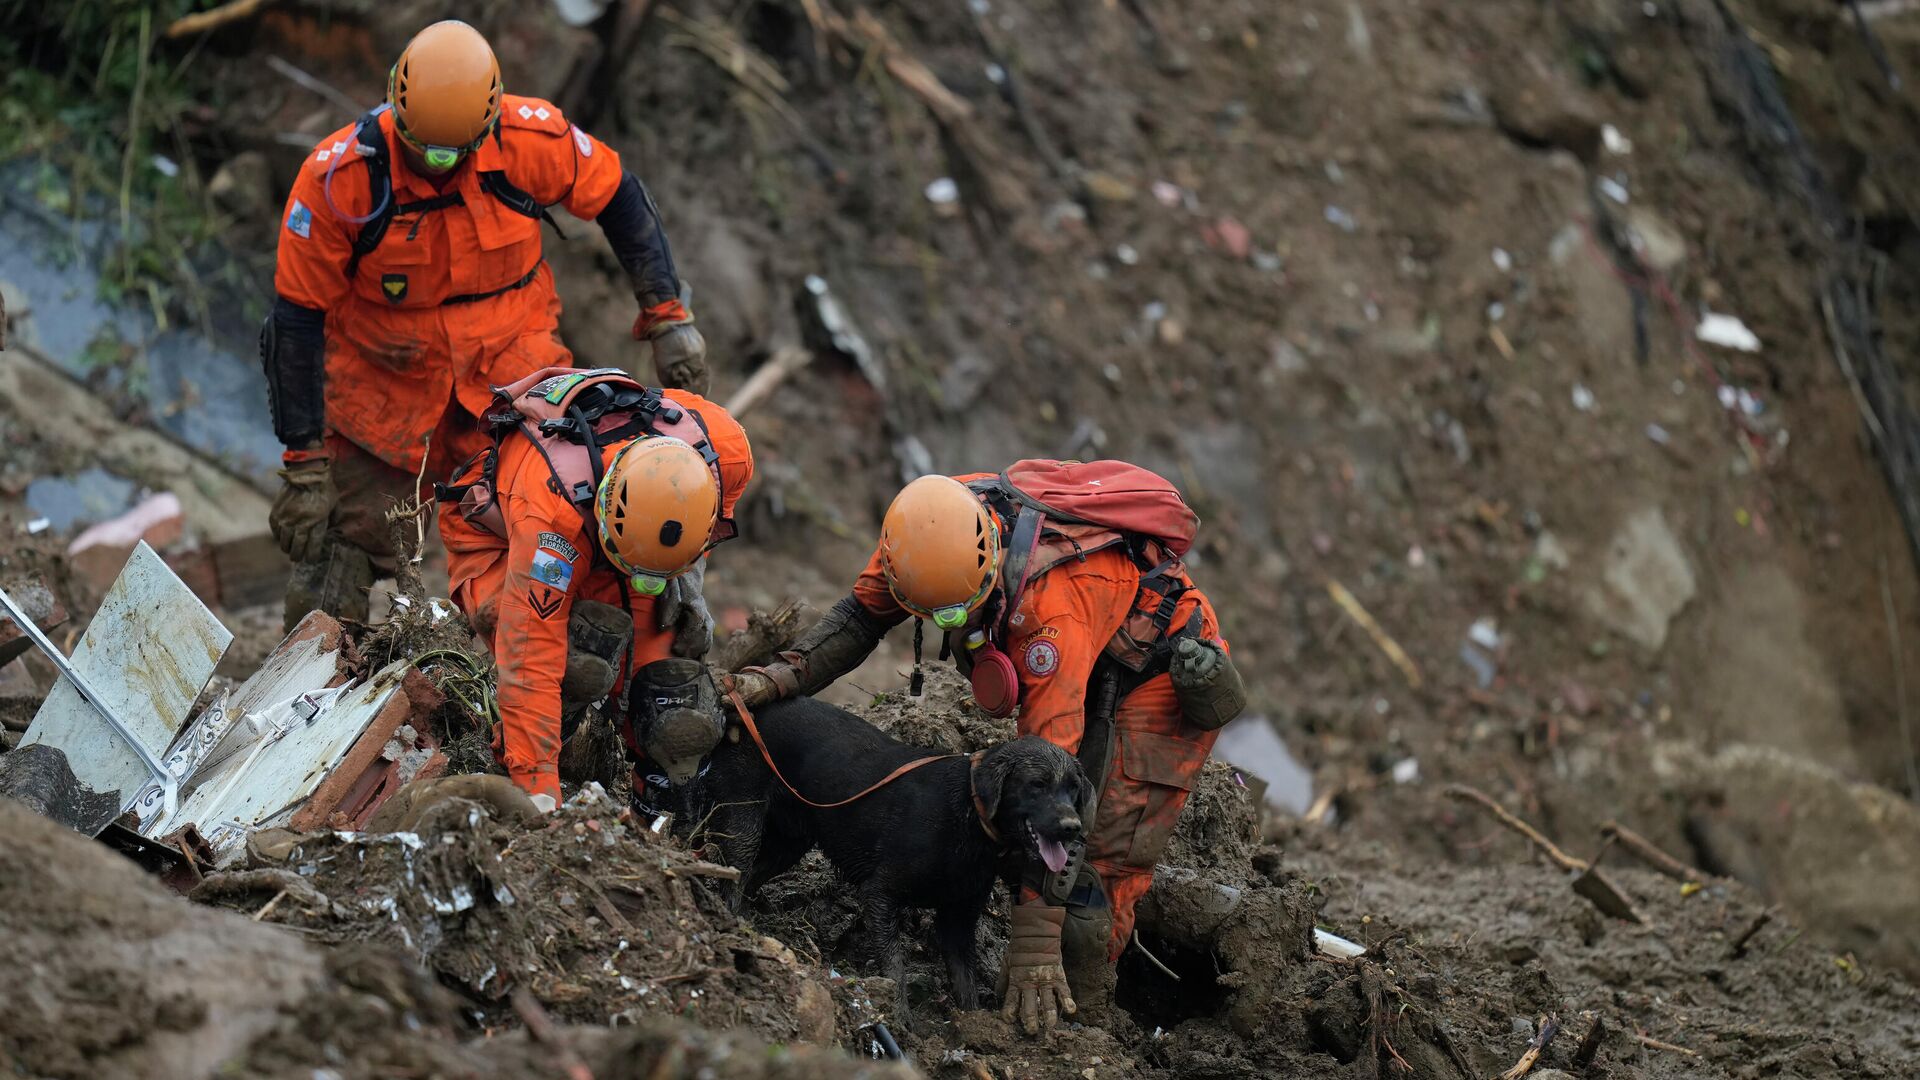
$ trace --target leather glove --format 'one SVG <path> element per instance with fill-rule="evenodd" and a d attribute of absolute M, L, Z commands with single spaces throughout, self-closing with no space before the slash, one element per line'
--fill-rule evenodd
<path fill-rule="evenodd" d="M 1014 905 L 1010 915 L 1009 940 L 1001 974 L 1002 1018 L 1011 1022 L 1017 1017 L 1024 1031 L 1031 1036 L 1052 1028 L 1059 1014 L 1071 1015 L 1078 1010 L 1070 992 L 1062 961 L 1061 936 L 1067 908 L 1035 902 Z"/>
<path fill-rule="evenodd" d="M 271 507 L 269 518 L 270 529 L 279 548 L 295 562 L 317 563 L 325 554 L 325 539 L 336 498 L 329 462 L 323 458 L 296 463 L 279 471 L 283 484 Z"/>
<path fill-rule="evenodd" d="M 707 350 L 703 334 L 689 322 L 664 327 L 651 339 L 657 380 L 663 387 L 687 390 L 705 396 L 709 386 L 709 374 L 706 361 Z"/>
<path fill-rule="evenodd" d="M 703 596 L 704 566 L 702 561 L 692 569 L 669 581 L 665 590 L 656 601 L 657 628 L 662 631 L 673 631 L 672 655 L 693 659 L 704 657 L 713 644 L 713 621 Z"/>
<path fill-rule="evenodd" d="M 778 699 L 782 696 L 774 680 L 761 672 L 752 670 L 745 670 L 728 676 L 730 688 L 738 693 L 743 703 L 751 710 Z"/>

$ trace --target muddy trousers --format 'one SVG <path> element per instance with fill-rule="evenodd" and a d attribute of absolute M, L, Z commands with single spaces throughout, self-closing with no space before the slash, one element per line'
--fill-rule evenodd
<path fill-rule="evenodd" d="M 418 496 L 427 507 L 429 527 L 433 510 L 432 483 L 449 479 L 456 467 L 489 444 L 475 420 L 451 401 L 430 440 L 424 472 L 401 468 L 387 462 L 340 435 L 329 433 L 325 439 L 337 498 L 322 555 L 317 561 L 295 563 L 290 576 L 285 605 L 285 627 L 289 631 L 311 611 L 320 610 L 337 618 L 366 622 L 369 612 L 369 591 L 378 580 L 394 576 L 396 555 L 386 513 Z"/>
<path fill-rule="evenodd" d="M 1123 700 L 1116 714 L 1112 759 L 1101 787 L 1096 817 L 1089 827 L 1087 860 L 1097 874 L 1111 920 L 1106 940 L 1105 959 L 1115 962 L 1133 934 L 1136 906 L 1151 886 L 1155 867 L 1163 854 L 1218 733 L 1202 731 L 1184 722 L 1169 682 L 1163 676 L 1148 683 Z"/>

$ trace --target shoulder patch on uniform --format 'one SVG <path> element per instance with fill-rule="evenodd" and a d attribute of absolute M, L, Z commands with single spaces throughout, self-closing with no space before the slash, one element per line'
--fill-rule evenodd
<path fill-rule="evenodd" d="M 553 532 L 540 532 L 537 541 L 538 547 L 556 553 L 570 563 L 578 559 L 578 551 L 576 547 L 560 534 Z"/>
<path fill-rule="evenodd" d="M 303 239 L 311 238 L 312 212 L 301 200 L 294 199 L 291 204 L 285 224 L 287 231 Z"/>
<path fill-rule="evenodd" d="M 1037 635 L 1034 639 L 1029 641 L 1023 651 L 1023 663 L 1028 673 L 1035 677 L 1045 677 L 1051 675 L 1058 668 L 1060 659 L 1057 646 L 1048 638 Z"/>
<path fill-rule="evenodd" d="M 571 126 L 557 107 L 548 102 L 535 98 L 509 96 L 503 101 L 501 117 L 502 124 L 509 128 L 538 131 L 553 135 L 565 134 Z"/>
<path fill-rule="evenodd" d="M 543 532 L 529 571 L 528 602 L 535 614 L 542 619 L 552 618 L 559 610 L 573 579 L 572 555 L 562 555 L 562 551 L 577 554 L 572 545 L 556 534 Z"/>
<path fill-rule="evenodd" d="M 577 149 L 582 157 L 590 157 L 593 152 L 593 140 L 582 131 L 575 124 L 571 130 Z"/>
<path fill-rule="evenodd" d="M 530 576 L 534 581 L 564 592 L 570 588 L 574 570 L 571 559 L 543 546 L 536 553 L 530 569 Z"/>

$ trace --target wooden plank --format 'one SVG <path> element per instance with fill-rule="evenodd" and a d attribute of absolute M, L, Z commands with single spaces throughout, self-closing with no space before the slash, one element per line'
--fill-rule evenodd
<path fill-rule="evenodd" d="M 92 619 L 71 658 L 74 669 L 101 694 L 104 702 L 155 757 L 164 755 L 233 636 L 144 542 L 137 546 Z M 64 750 L 77 779 L 98 793 L 119 792 L 123 811 L 151 776 L 139 756 L 63 677 L 42 704 L 22 744 L 48 743 Z"/>

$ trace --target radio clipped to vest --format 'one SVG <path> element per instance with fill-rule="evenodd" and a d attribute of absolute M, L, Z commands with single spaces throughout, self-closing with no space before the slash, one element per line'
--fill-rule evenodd
<path fill-rule="evenodd" d="M 435 485 L 438 500 L 455 504 L 463 519 L 504 540 L 509 536 L 498 498 L 500 451 L 507 438 L 526 437 L 548 466 L 552 491 L 565 497 L 580 514 L 590 536 L 599 536 L 593 503 L 604 469 L 604 450 L 611 444 L 638 436 L 672 437 L 698 450 L 720 484 L 718 457 L 701 417 L 667 399 L 659 388 L 646 387 L 617 367 L 587 370 L 551 366 L 494 391 L 494 404 L 485 418 L 493 444 L 459 468 L 454 483 Z M 718 543 L 736 535 L 731 517 L 718 519 L 710 542 Z"/>

